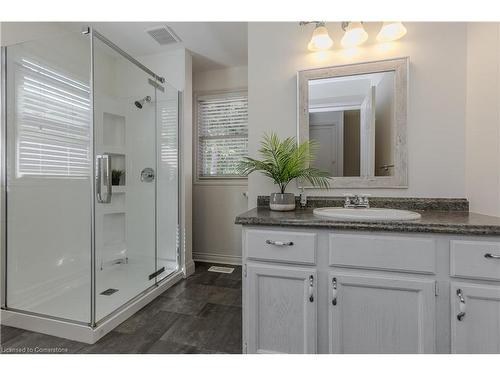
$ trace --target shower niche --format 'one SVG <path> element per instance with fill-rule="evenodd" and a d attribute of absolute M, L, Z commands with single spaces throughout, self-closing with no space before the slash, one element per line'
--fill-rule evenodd
<path fill-rule="evenodd" d="M 125 130 L 126 121 L 125 116 L 115 114 L 106 112 L 103 112 L 103 144 L 106 146 L 113 147 L 124 148 L 126 143 L 126 128 Z"/>
<path fill-rule="evenodd" d="M 125 193 L 126 177 L 126 116 L 111 113 L 104 111 L 103 113 L 102 128 L 102 150 L 111 157 L 112 185 L 113 193 Z"/>

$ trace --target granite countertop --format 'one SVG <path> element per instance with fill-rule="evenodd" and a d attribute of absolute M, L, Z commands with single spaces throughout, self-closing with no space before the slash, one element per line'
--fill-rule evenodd
<path fill-rule="evenodd" d="M 266 207 L 257 207 L 236 217 L 235 223 L 244 225 L 287 226 L 352 230 L 381 231 L 438 233 L 472 235 L 500 235 L 500 217 L 495 217 L 463 211 L 414 210 L 421 214 L 421 219 L 414 221 L 350 221 L 321 218 L 313 214 L 313 208 L 297 209 L 295 211 L 283 212 L 272 211 Z"/>

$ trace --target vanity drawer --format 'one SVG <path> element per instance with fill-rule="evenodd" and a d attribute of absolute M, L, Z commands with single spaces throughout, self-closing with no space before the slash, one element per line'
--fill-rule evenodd
<path fill-rule="evenodd" d="M 284 262 L 306 264 L 315 264 L 316 252 L 316 233 L 303 233 L 284 231 L 254 230 L 251 229 L 246 231 L 246 244 L 247 258 L 262 260 L 268 260 L 280 262 Z"/>
<path fill-rule="evenodd" d="M 480 279 L 496 280 L 500 280 L 500 242 L 472 241 L 450 240 L 450 272 L 451 276 Z"/>
<path fill-rule="evenodd" d="M 433 274 L 435 273 L 436 253 L 436 243 L 434 239 L 396 236 L 372 235 L 342 234 L 329 234 L 329 265 L 334 266 L 375 269 Z"/>

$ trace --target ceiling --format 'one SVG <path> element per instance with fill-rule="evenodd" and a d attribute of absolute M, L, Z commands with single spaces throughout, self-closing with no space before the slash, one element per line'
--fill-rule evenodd
<path fill-rule="evenodd" d="M 134 57 L 159 53 L 182 47 L 189 49 L 193 54 L 193 71 L 204 71 L 227 67 L 247 65 L 247 22 L 94 22 L 89 24 L 105 36 Z M 181 38 L 181 43 L 170 45 L 160 45 L 146 33 L 146 30 L 165 25 L 169 26 Z M 83 23 L 67 23 L 66 26 L 80 29 Z"/>

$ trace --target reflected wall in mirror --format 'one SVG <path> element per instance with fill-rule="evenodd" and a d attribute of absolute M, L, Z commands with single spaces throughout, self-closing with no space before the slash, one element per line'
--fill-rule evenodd
<path fill-rule="evenodd" d="M 312 138 L 317 144 L 318 148 L 313 166 L 330 172 L 333 178 L 332 187 L 406 187 L 406 122 L 407 78 L 408 62 L 407 58 L 341 66 L 299 72 L 299 142 Z"/>

